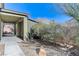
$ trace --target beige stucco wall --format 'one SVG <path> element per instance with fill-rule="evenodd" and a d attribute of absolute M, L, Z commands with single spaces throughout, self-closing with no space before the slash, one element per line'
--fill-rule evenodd
<path fill-rule="evenodd" d="M 0 8 L 4 8 L 4 3 L 0 3 Z"/>
<path fill-rule="evenodd" d="M 27 20 L 27 25 L 28 29 L 27 29 L 29 33 L 30 31 L 30 30 L 34 24 L 35 24 L 37 23 L 30 20 Z"/>
<path fill-rule="evenodd" d="M 27 29 L 27 17 L 24 17 L 23 23 L 24 27 L 23 25 L 24 34 L 23 32 L 24 36 L 23 34 L 24 38 L 23 38 L 25 42 L 27 39 L 28 32 Z"/>
<path fill-rule="evenodd" d="M 28 36 L 28 34 L 30 31 L 30 30 L 34 24 L 35 24 L 37 23 L 30 20 L 29 21 L 27 17 L 24 17 L 24 40 L 27 40 Z"/>
<path fill-rule="evenodd" d="M 16 36 L 18 36 L 18 31 L 17 30 L 18 26 L 18 22 L 16 22 Z"/>

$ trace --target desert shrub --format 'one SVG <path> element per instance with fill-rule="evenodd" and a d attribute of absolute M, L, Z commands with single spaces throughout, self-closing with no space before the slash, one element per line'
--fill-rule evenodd
<path fill-rule="evenodd" d="M 53 42 L 56 38 L 58 35 L 61 35 L 56 32 L 57 26 L 58 25 L 52 22 L 48 24 L 41 23 L 37 24 L 36 24 L 31 28 L 34 30 L 34 34 L 36 34 L 33 36 L 37 37 L 41 38 L 39 39 L 43 41 Z"/>
<path fill-rule="evenodd" d="M 79 46 L 79 33 L 73 38 L 74 42 L 74 45 Z"/>
<path fill-rule="evenodd" d="M 75 44 L 78 45 L 79 45 L 79 36 L 75 38 Z"/>
<path fill-rule="evenodd" d="M 32 38 L 34 34 L 34 30 L 31 28 L 29 33 L 28 34 L 28 38 L 31 39 Z"/>
<path fill-rule="evenodd" d="M 72 27 L 68 25 L 68 26 L 65 26 L 63 25 L 64 26 L 61 25 L 56 23 L 58 23 L 50 22 L 49 24 L 39 23 L 32 26 L 31 35 L 30 37 L 33 37 L 34 39 L 38 39 L 43 41 L 52 42 L 52 43 L 54 42 L 54 43 L 62 43 L 63 45 L 66 45 L 69 44 L 70 45 L 78 44 L 79 43 L 79 37 L 77 36 L 78 30 L 79 29 L 78 26 Z M 77 37 L 76 37 L 77 36 Z"/>

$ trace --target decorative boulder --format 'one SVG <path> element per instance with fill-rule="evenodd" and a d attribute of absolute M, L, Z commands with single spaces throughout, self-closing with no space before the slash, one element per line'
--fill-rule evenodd
<path fill-rule="evenodd" d="M 41 46 L 41 47 L 36 49 L 37 54 L 40 56 L 46 56 L 46 52 L 44 48 Z"/>

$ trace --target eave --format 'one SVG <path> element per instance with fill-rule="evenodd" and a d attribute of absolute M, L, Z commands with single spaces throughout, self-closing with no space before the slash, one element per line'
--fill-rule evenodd
<path fill-rule="evenodd" d="M 17 15 L 26 16 L 26 17 L 28 16 L 24 13 L 19 12 L 11 10 L 5 9 L 1 9 L 1 12 L 13 14 Z"/>

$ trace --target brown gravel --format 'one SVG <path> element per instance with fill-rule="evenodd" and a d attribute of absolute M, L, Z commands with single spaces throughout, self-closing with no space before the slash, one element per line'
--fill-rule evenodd
<path fill-rule="evenodd" d="M 26 56 L 38 56 L 36 49 L 40 48 L 40 46 L 43 46 L 46 52 L 46 56 L 67 56 L 67 53 L 65 48 L 61 48 L 60 50 L 60 47 L 50 46 L 45 45 L 41 45 L 41 44 L 37 42 L 33 43 L 29 42 L 28 44 L 28 42 L 24 43 L 25 42 L 20 42 L 19 45 L 23 51 Z"/>

